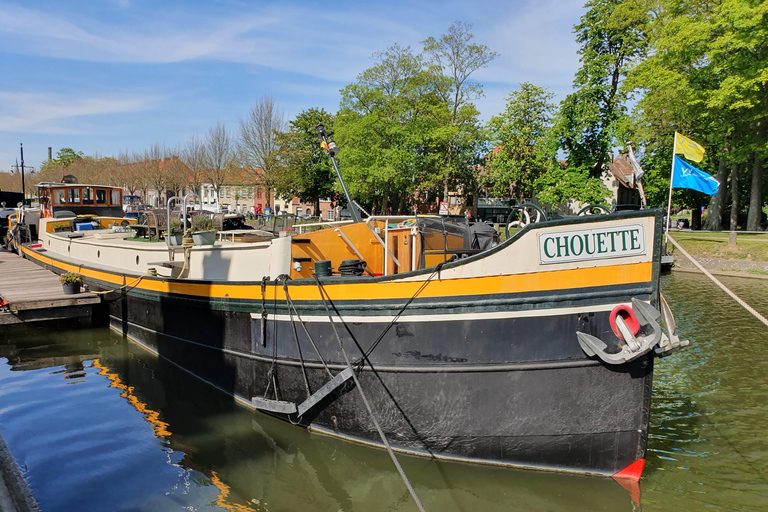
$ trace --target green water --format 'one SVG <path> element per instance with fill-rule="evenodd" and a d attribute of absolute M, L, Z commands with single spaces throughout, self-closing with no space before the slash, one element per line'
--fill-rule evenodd
<path fill-rule="evenodd" d="M 0 414 L 0 428 L 43 511 L 119 511 L 223 510 L 246 511 L 407 511 L 417 510 L 386 452 L 317 435 L 235 405 L 231 399 L 106 329 L 67 330 L 36 327 L 0 330 Z M 702 277 L 685 273 L 663 277 L 663 290 L 678 320 L 679 332 L 692 341 L 692 346 L 656 364 L 648 462 L 640 487 L 640 506 L 635 505 L 629 492 L 610 479 L 493 468 L 401 457 L 403 466 L 428 511 L 573 511 L 768 510 L 768 365 L 763 354 L 768 345 L 768 329 Z M 767 281 L 730 279 L 727 284 L 764 314 L 768 314 Z"/>

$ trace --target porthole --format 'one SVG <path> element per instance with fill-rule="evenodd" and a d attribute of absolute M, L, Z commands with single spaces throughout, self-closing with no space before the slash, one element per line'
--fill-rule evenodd
<path fill-rule="evenodd" d="M 97 251 L 97 258 L 100 258 L 100 251 L 101 250 Z"/>
<path fill-rule="evenodd" d="M 139 257 L 137 254 L 136 259 L 136 263 L 138 266 L 139 262 Z"/>

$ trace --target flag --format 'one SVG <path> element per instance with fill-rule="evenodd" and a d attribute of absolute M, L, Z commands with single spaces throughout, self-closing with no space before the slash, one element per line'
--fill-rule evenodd
<path fill-rule="evenodd" d="M 698 169 L 677 156 L 674 157 L 671 187 L 678 188 L 687 188 L 696 190 L 711 195 L 716 194 L 720 183 L 712 176 Z"/>
<path fill-rule="evenodd" d="M 701 162 L 704 156 L 705 150 L 701 145 L 690 139 L 676 132 L 675 131 L 674 154 L 682 154 L 687 158 L 696 162 Z"/>
<path fill-rule="evenodd" d="M 634 155 L 633 149 L 630 144 L 628 147 L 629 153 L 628 158 L 629 156 L 629 161 L 633 171 L 634 178 L 636 182 L 641 180 L 645 172 L 641 167 L 637 161 Z"/>
<path fill-rule="evenodd" d="M 330 151 L 328 144 L 324 139 L 322 142 L 321 140 L 321 147 L 325 149 L 326 151 Z"/>

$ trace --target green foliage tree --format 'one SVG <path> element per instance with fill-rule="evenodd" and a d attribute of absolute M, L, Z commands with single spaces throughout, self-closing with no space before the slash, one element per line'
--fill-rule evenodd
<path fill-rule="evenodd" d="M 520 90 L 510 93 L 504 113 L 497 116 L 493 116 L 488 124 L 490 141 L 494 148 L 487 160 L 486 166 L 488 181 L 487 185 L 494 195 L 515 197 L 521 202 L 535 194 L 534 184 L 544 173 L 555 157 L 547 140 L 553 112 L 556 107 L 550 102 L 554 94 L 530 83 L 521 83 Z"/>
<path fill-rule="evenodd" d="M 442 170 L 435 155 L 438 151 L 432 135 L 439 125 L 436 113 L 445 107 L 431 85 L 432 75 L 425 70 L 421 57 L 412 53 L 410 49 L 395 45 L 385 50 L 374 54 L 377 64 L 359 75 L 356 82 L 346 87 L 342 92 L 341 110 L 335 121 L 337 141 L 342 149 L 340 154 L 341 170 L 351 194 L 381 213 L 391 205 L 403 211 L 414 188 L 432 187 L 434 183 L 442 183 Z"/>
<path fill-rule="evenodd" d="M 76 151 L 71 148 L 62 148 L 57 153 L 55 158 L 43 162 L 40 167 L 41 176 L 48 176 L 46 175 L 56 176 L 56 178 L 50 181 L 59 181 L 61 178 L 62 170 L 83 159 L 86 156 L 80 151 Z"/>
<path fill-rule="evenodd" d="M 341 108 L 336 123 L 341 151 L 342 172 L 352 193 L 362 198 L 376 210 L 384 210 L 392 204 L 402 211 L 415 191 L 440 194 L 446 201 L 450 188 L 461 189 L 467 196 L 477 189 L 476 170 L 485 142 L 478 112 L 471 100 L 482 94 L 482 86 L 469 78 L 473 72 L 487 65 L 497 55 L 486 47 L 472 42 L 471 25 L 457 21 L 440 39 L 430 38 L 424 41 L 424 53 L 415 56 L 410 49 L 396 45 L 375 54 L 376 65 L 360 74 L 356 82 L 343 89 Z"/>
<path fill-rule="evenodd" d="M 499 55 L 486 46 L 473 43 L 474 36 L 471 32 L 472 25 L 465 22 L 457 21 L 448 28 L 447 32 L 438 39 L 431 37 L 424 41 L 424 56 L 434 80 L 433 84 L 447 110 L 441 112 L 442 128 L 435 133 L 443 149 L 441 168 L 443 187 L 443 200 L 448 201 L 448 192 L 451 184 L 463 185 L 465 189 L 473 190 L 478 187 L 474 180 L 476 174 L 470 170 L 477 164 L 479 143 L 482 139 L 482 132 L 478 121 L 479 113 L 471 101 L 483 95 L 482 85 L 470 78 L 474 72 L 487 65 Z"/>
<path fill-rule="evenodd" d="M 574 92 L 568 95 L 562 104 L 555 129 L 560 146 L 568 155 L 569 168 L 588 168 L 591 177 L 599 177 L 616 141 L 616 136 L 626 113 L 625 105 L 626 95 L 620 86 L 623 79 L 634 62 L 645 54 L 647 46 L 644 30 L 648 17 L 645 11 L 632 8 L 625 0 L 590 0 L 584 5 L 588 10 L 575 27 L 576 39 L 581 45 L 579 52 L 581 65 L 574 78 Z"/>
<path fill-rule="evenodd" d="M 724 0 L 720 2 L 678 2 L 669 0 L 653 4 L 653 19 L 647 30 L 653 50 L 648 58 L 631 71 L 627 82 L 635 91 L 643 93 L 636 108 L 636 119 L 640 135 L 646 142 L 646 159 L 657 167 L 657 175 L 669 180 L 674 131 L 683 133 L 707 147 L 705 159 L 698 167 L 717 176 L 721 184 L 717 194 L 710 197 L 705 229 L 720 230 L 723 212 L 729 201 L 736 205 L 750 203 L 749 224 L 753 230 L 758 227 L 762 200 L 762 164 L 766 149 L 766 104 L 768 76 L 768 48 L 766 44 L 768 13 L 765 3 L 748 0 Z M 708 200 L 701 193 L 675 189 L 672 203 L 696 208 Z M 752 169 L 750 186 L 729 173 L 742 167 Z M 634 4 L 642 6 L 643 2 L 636 0 Z"/>
<path fill-rule="evenodd" d="M 333 131 L 334 116 L 322 109 L 310 108 L 299 113 L 294 120 L 290 121 L 288 131 L 279 133 L 276 138 L 277 152 L 276 164 L 281 171 L 279 175 L 283 178 L 274 182 L 277 194 L 287 198 L 297 196 L 302 202 L 313 202 L 315 206 L 314 211 L 319 211 L 319 200 L 333 196 L 335 175 L 326 151 L 321 148 L 316 126 L 321 122 L 329 133 Z"/>

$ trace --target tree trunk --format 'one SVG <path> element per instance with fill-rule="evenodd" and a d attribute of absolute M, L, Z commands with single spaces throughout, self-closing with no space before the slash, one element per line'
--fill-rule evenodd
<path fill-rule="evenodd" d="M 722 215 L 727 189 L 726 181 L 728 172 L 727 163 L 725 159 L 725 155 L 722 154 L 718 170 L 717 179 L 721 185 L 718 187 L 717 194 L 710 197 L 710 199 L 707 210 L 707 217 L 703 229 L 711 231 L 718 231 L 722 229 Z"/>
<path fill-rule="evenodd" d="M 761 228 L 762 212 L 762 198 L 763 166 L 763 160 L 759 155 L 755 155 L 754 163 L 752 173 L 749 208 L 746 229 L 749 231 L 759 231 Z"/>
<path fill-rule="evenodd" d="M 740 164 L 734 164 L 732 169 L 731 178 L 731 195 L 732 201 L 731 201 L 730 224 L 730 231 L 736 231 L 738 226 L 739 200 L 739 192 L 738 185 L 739 175 L 742 165 Z"/>

